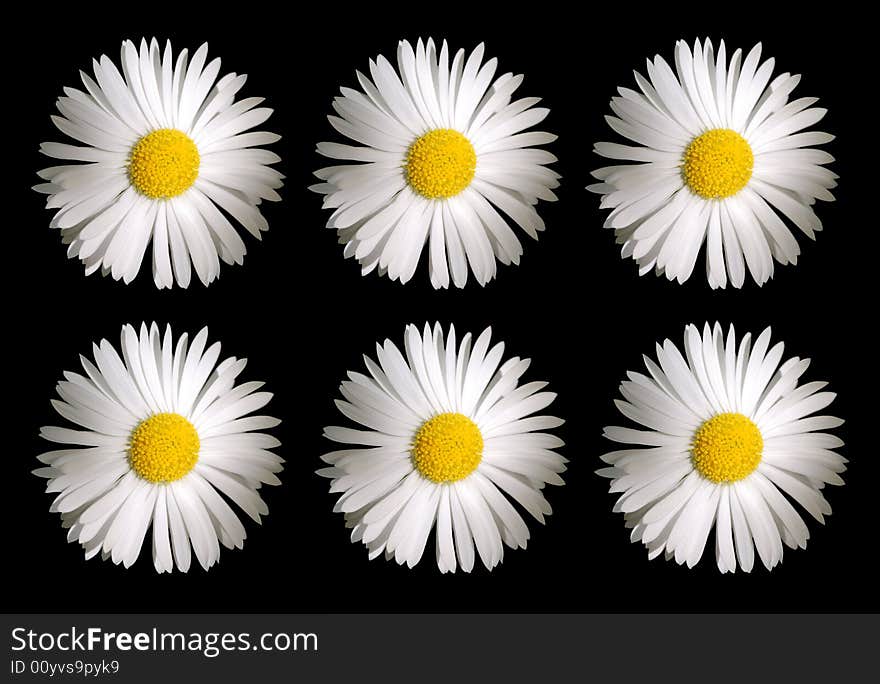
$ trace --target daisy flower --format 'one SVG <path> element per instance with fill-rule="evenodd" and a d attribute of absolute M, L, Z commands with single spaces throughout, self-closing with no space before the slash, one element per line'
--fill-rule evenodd
<path fill-rule="evenodd" d="M 642 275 L 652 270 L 682 284 L 692 275 L 701 247 L 705 243 L 707 280 L 712 288 L 744 285 L 746 267 L 759 286 L 773 276 L 774 259 L 783 264 L 796 263 L 800 248 L 789 226 L 790 222 L 812 239 L 823 226 L 812 208 L 816 200 L 832 201 L 837 175 L 824 167 L 834 157 L 813 147 L 833 140 L 832 134 L 804 130 L 822 120 L 827 110 L 814 107 L 815 98 L 788 99 L 801 77 L 785 73 L 773 78 L 774 59 L 761 62 L 761 44 L 756 45 L 743 60 L 738 48 L 728 62 L 723 40 L 716 55 L 708 38 L 703 44 L 697 39 L 692 50 L 683 40 L 675 45 L 675 72 L 659 54 L 647 62 L 647 79 L 635 72 L 638 91 L 622 87 L 610 103 L 615 116 L 605 117 L 613 130 L 634 144 L 597 143 L 595 153 L 624 163 L 596 170 L 593 174 L 600 182 L 588 188 L 602 195 L 601 207 L 611 209 L 604 226 L 614 229 L 624 257 L 633 257 Z"/>
<path fill-rule="evenodd" d="M 805 548 L 810 533 L 791 499 L 821 523 L 832 510 L 820 491 L 828 484 L 841 485 L 846 459 L 832 451 L 844 444 L 838 437 L 822 431 L 842 425 L 840 418 L 814 414 L 830 404 L 836 394 L 821 391 L 826 382 L 797 383 L 810 361 L 795 357 L 782 362 L 783 343 L 770 347 L 771 330 L 767 327 L 753 343 L 749 333 L 737 344 L 732 325 L 725 339 L 719 323 L 712 328 L 706 324 L 701 335 L 695 325 L 686 326 L 684 340 L 685 357 L 669 339 L 656 349 L 657 362 L 644 358 L 649 375 L 631 372 L 619 388 L 624 399 L 614 402 L 623 415 L 646 429 L 606 427 L 606 438 L 633 447 L 605 454 L 602 459 L 611 466 L 597 472 L 612 480 L 610 492 L 621 494 L 613 510 L 623 513 L 633 541 L 643 542 L 652 558 L 661 555 L 692 568 L 702 556 L 710 530 L 715 529 L 715 555 L 719 571 L 752 570 L 755 552 L 768 570 L 782 561 L 783 543 L 791 548 Z"/>
<path fill-rule="evenodd" d="M 481 286 L 496 275 L 496 261 L 518 264 L 523 248 L 509 224 L 510 219 L 535 240 L 545 225 L 535 209 L 538 200 L 555 201 L 559 175 L 545 166 L 557 160 L 551 153 L 534 147 L 554 141 L 553 134 L 525 130 L 543 121 L 549 109 L 535 107 L 540 98 L 511 99 L 524 77 L 507 73 L 495 78 L 497 59 L 483 63 L 484 47 L 481 43 L 468 57 L 462 49 L 452 57 L 444 40 L 438 54 L 433 41 L 418 41 L 414 47 L 405 40 L 399 43 L 396 70 L 383 55 L 370 62 L 371 79 L 357 72 L 361 90 L 343 88 L 332 105 L 339 116 L 329 116 L 332 127 L 355 144 L 319 143 L 317 152 L 342 163 L 315 172 L 323 182 L 311 188 L 325 196 L 324 207 L 334 210 L 326 226 L 337 230 L 346 257 L 355 256 L 365 275 L 373 270 L 405 283 L 413 276 L 426 243 L 431 284 L 436 288 L 464 287 L 470 271 Z"/>
<path fill-rule="evenodd" d="M 249 130 L 265 122 L 273 110 L 259 107 L 262 97 L 234 101 L 247 76 L 230 74 L 218 79 L 220 59 L 207 63 L 207 44 L 202 45 L 189 60 L 187 49 L 174 58 L 169 41 L 162 52 L 156 40 L 141 40 L 139 48 L 129 39 L 121 43 L 122 74 L 106 55 L 93 62 L 94 79 L 80 71 L 85 91 L 67 87 L 56 103 L 60 115 L 51 118 L 59 130 L 78 144 L 47 142 L 40 149 L 48 157 L 72 162 L 44 169 L 38 173 L 46 182 L 34 188 L 48 195 L 47 208 L 57 210 L 50 225 L 59 228 L 70 258 L 79 258 L 88 274 L 98 271 L 129 284 L 137 274 L 151 240 L 153 279 L 157 288 L 190 285 L 191 265 L 205 286 L 219 276 L 220 262 L 241 264 L 247 248 L 230 218 L 259 239 L 268 226 L 258 207 L 262 200 L 278 201 L 283 176 L 269 166 L 280 160 L 275 153 L 257 147 L 279 140 L 278 134 Z"/>
<path fill-rule="evenodd" d="M 339 388 L 344 398 L 335 402 L 341 413 L 365 429 L 327 426 L 324 437 L 347 446 L 321 457 L 330 466 L 317 472 L 333 480 L 329 491 L 341 494 L 334 510 L 345 514 L 346 526 L 352 528 L 351 541 L 366 544 L 371 559 L 382 554 L 412 568 L 421 558 L 431 531 L 435 527 L 436 562 L 441 572 L 472 571 L 476 552 L 488 570 L 502 561 L 504 545 L 525 549 L 530 532 L 513 502 L 518 504 L 540 522 L 552 511 L 541 491 L 545 484 L 562 485 L 566 459 L 553 451 L 564 442 L 546 431 L 564 423 L 558 418 L 536 414 L 554 401 L 555 394 L 541 391 L 547 383 L 534 381 L 520 386 L 519 381 L 531 362 L 515 357 L 502 363 L 504 344 L 490 347 L 491 329 L 487 329 L 473 342 L 468 332 L 458 346 L 453 326 L 446 337 L 438 323 L 432 329 L 426 324 L 421 335 L 415 325 L 406 326 L 403 355 L 389 339 L 376 347 L 377 362 L 365 357 L 368 375 L 351 372 Z"/>
<path fill-rule="evenodd" d="M 246 365 L 246 359 L 229 358 L 218 364 L 220 343 L 207 347 L 207 328 L 201 330 L 189 344 L 186 333 L 175 342 L 169 326 L 162 336 L 156 324 L 142 325 L 139 333 L 129 324 L 121 329 L 122 358 L 106 339 L 93 346 L 94 363 L 81 356 L 84 375 L 67 371 L 56 387 L 60 399 L 52 402 L 59 415 L 82 429 L 43 427 L 41 437 L 65 446 L 37 457 L 46 465 L 33 473 L 48 480 L 47 492 L 57 494 L 50 510 L 60 513 L 70 541 L 80 542 L 87 559 L 99 554 L 129 568 L 138 557 L 147 531 L 152 525 L 152 554 L 156 572 L 189 571 L 192 549 L 200 565 L 206 570 L 219 560 L 220 546 L 241 549 L 247 532 L 227 499 L 257 522 L 269 511 L 257 491 L 264 484 L 276 485 L 284 461 L 269 450 L 280 445 L 276 438 L 258 431 L 276 426 L 281 421 L 265 415 L 249 415 L 266 405 L 272 394 L 257 391 L 264 383 L 250 382 L 235 386 L 235 381 Z"/>

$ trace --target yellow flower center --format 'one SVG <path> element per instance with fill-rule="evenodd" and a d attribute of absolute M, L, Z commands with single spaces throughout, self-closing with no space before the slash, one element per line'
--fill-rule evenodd
<path fill-rule="evenodd" d="M 459 413 L 448 412 L 436 416 L 422 424 L 415 436 L 411 450 L 413 464 L 421 475 L 435 483 L 448 483 L 464 479 L 476 469 L 482 458 L 483 438 L 477 425 L 469 418 Z"/>
<path fill-rule="evenodd" d="M 192 186 L 198 176 L 200 157 L 198 149 L 192 139 L 179 130 L 166 128 L 156 130 L 140 138 L 131 150 L 128 171 L 130 182 L 140 193 L 151 199 L 167 199 L 180 195 Z"/>
<path fill-rule="evenodd" d="M 741 414 L 731 412 L 718 414 L 703 423 L 695 433 L 691 449 L 693 465 L 702 476 L 715 483 L 729 483 L 738 481 L 746 477 L 756 469 L 761 460 L 763 445 L 763 439 L 760 431 L 753 421 Z"/>
<path fill-rule="evenodd" d="M 707 199 L 721 199 L 734 195 L 744 188 L 751 178 L 754 160 L 753 152 L 748 142 L 738 133 L 729 129 L 712 129 L 693 139 L 685 150 L 682 163 L 682 172 L 683 180 L 693 193 Z"/>
<path fill-rule="evenodd" d="M 184 417 L 175 413 L 158 413 L 140 422 L 131 434 L 129 448 L 129 461 L 132 468 L 141 478 L 153 483 L 164 483 L 179 480 L 192 470 L 198 459 L 200 444 L 199 436 L 194 426 Z"/>
<path fill-rule="evenodd" d="M 467 138 L 457 131 L 450 129 L 435 129 L 421 136 L 409 148 L 406 155 L 405 174 L 407 182 L 415 192 L 429 199 L 443 199 L 455 196 L 468 187 L 474 177 L 477 159 L 473 146 Z"/>

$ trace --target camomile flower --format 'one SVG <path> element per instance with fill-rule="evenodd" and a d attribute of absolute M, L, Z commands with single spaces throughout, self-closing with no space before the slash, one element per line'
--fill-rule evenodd
<path fill-rule="evenodd" d="M 759 286 L 773 276 L 774 259 L 783 264 L 796 263 L 800 248 L 790 228 L 791 223 L 813 240 L 823 225 L 813 209 L 816 200 L 832 201 L 837 175 L 824 167 L 834 157 L 813 147 L 833 140 L 829 133 L 804 130 L 820 121 L 827 110 L 814 107 L 815 98 L 788 99 L 801 77 L 787 73 L 773 77 L 774 59 L 761 62 L 760 43 L 743 58 L 738 48 L 728 62 L 723 40 L 716 55 L 708 38 L 703 44 L 696 39 L 693 50 L 682 40 L 675 47 L 675 72 L 660 55 L 647 62 L 647 79 L 637 72 L 635 78 L 639 91 L 621 87 L 610 103 L 614 116 L 605 117 L 611 128 L 631 144 L 602 142 L 595 145 L 596 154 L 621 162 L 592 173 L 600 182 L 588 188 L 602 195 L 601 207 L 611 209 L 604 226 L 614 229 L 624 257 L 633 257 L 642 275 L 652 270 L 682 284 L 692 275 L 701 247 L 705 244 L 707 280 L 711 288 L 742 287 L 747 269 Z"/>
<path fill-rule="evenodd" d="M 620 494 L 613 510 L 624 513 L 627 527 L 632 528 L 631 539 L 645 545 L 651 558 L 661 555 L 692 568 L 702 556 L 710 531 L 714 528 L 716 561 L 720 572 L 752 571 L 755 552 L 768 570 L 782 561 L 783 547 L 805 548 L 810 533 L 793 501 L 822 523 L 831 510 L 821 491 L 826 484 L 841 485 L 846 459 L 833 451 L 844 443 L 826 431 L 844 423 L 838 418 L 815 414 L 830 405 L 836 394 L 821 391 L 826 382 L 798 383 L 810 360 L 796 357 L 783 361 L 783 343 L 770 346 L 771 330 L 767 328 L 753 341 L 749 333 L 737 344 L 732 325 L 725 339 L 719 323 L 712 328 L 707 323 L 701 334 L 695 325 L 686 326 L 684 340 L 685 357 L 669 339 L 656 348 L 657 362 L 644 358 L 648 374 L 630 372 L 620 388 L 623 399 L 615 402 L 622 414 L 643 428 L 607 427 L 604 436 L 627 447 L 601 456 L 610 466 L 597 472 L 612 480 L 610 492 Z"/>
<path fill-rule="evenodd" d="M 412 568 L 420 560 L 433 527 L 437 562 L 440 572 L 471 571 L 477 554 L 489 570 L 502 561 L 504 547 L 525 548 L 530 533 L 514 502 L 542 523 L 551 510 L 541 491 L 546 484 L 562 485 L 566 459 L 553 451 L 564 443 L 547 431 L 564 423 L 558 418 L 537 414 L 554 400 L 555 394 L 542 391 L 546 382 L 518 383 L 530 360 L 514 357 L 502 363 L 504 344 L 490 345 L 491 329 L 486 329 L 473 343 L 469 332 L 458 343 L 453 326 L 445 337 L 440 325 L 426 326 L 421 334 L 413 324 L 406 327 L 403 353 L 389 340 L 376 347 L 377 361 L 364 357 L 368 374 L 350 372 L 340 388 L 344 399 L 335 402 L 341 413 L 362 428 L 327 426 L 324 436 L 346 446 L 321 457 L 330 466 L 317 472 L 333 480 L 329 491 L 341 494 L 333 510 L 343 512 L 353 540 L 367 546 L 371 560 L 382 554 Z"/>
<path fill-rule="evenodd" d="M 507 73 L 495 78 L 497 59 L 483 63 L 484 47 L 481 43 L 468 57 L 463 49 L 452 56 L 444 40 L 438 54 L 432 39 L 414 45 L 401 40 L 397 53 L 397 70 L 383 55 L 370 62 L 370 78 L 357 72 L 361 89 L 342 88 L 333 105 L 338 116 L 329 116 L 332 127 L 355 144 L 320 142 L 316 151 L 340 163 L 315 172 L 323 182 L 311 188 L 325 196 L 323 207 L 334 210 L 326 226 L 337 230 L 346 257 L 355 257 L 365 275 L 373 270 L 403 283 L 411 279 L 427 244 L 430 283 L 436 288 L 465 287 L 469 268 L 479 285 L 484 285 L 496 275 L 496 261 L 518 264 L 523 247 L 510 224 L 511 220 L 535 240 L 545 226 L 535 208 L 538 200 L 555 201 L 559 175 L 545 166 L 557 160 L 553 154 L 536 147 L 553 141 L 556 135 L 526 130 L 540 123 L 550 110 L 536 106 L 540 98 L 511 99 L 524 77 Z"/>
<path fill-rule="evenodd" d="M 78 541 L 87 559 L 99 554 L 129 568 L 139 556 L 148 529 L 152 526 L 152 554 L 156 572 L 189 571 L 192 549 L 199 564 L 206 570 L 219 560 L 220 546 L 241 549 L 247 532 L 230 504 L 234 503 L 256 522 L 269 511 L 257 491 L 264 484 L 276 485 L 283 460 L 269 450 L 280 445 L 277 439 L 260 431 L 276 426 L 281 421 L 265 415 L 249 415 L 265 406 L 273 395 L 258 391 L 263 382 L 234 383 L 247 364 L 245 359 L 229 358 L 218 364 L 220 343 L 207 346 L 207 327 L 189 341 L 186 333 L 175 341 L 169 326 L 162 335 L 154 322 L 149 328 L 143 323 L 138 334 L 130 324 L 121 329 L 121 357 L 106 339 L 93 346 L 94 363 L 81 356 L 84 375 L 67 371 L 56 387 L 60 399 L 52 402 L 59 415 L 79 427 L 43 427 L 41 437 L 64 446 L 37 457 L 46 465 L 33 473 L 48 479 L 47 492 L 57 494 L 50 510 L 60 513 L 70 541 Z"/>
<path fill-rule="evenodd" d="M 175 59 L 169 41 L 161 51 L 157 40 L 141 40 L 139 48 L 130 39 L 121 43 L 122 74 L 106 55 L 93 62 L 94 79 L 81 71 L 85 91 L 68 87 L 56 103 L 60 116 L 51 117 L 56 127 L 75 143 L 43 142 L 41 152 L 63 163 L 38 172 L 46 182 L 34 188 L 48 195 L 47 208 L 57 210 L 50 225 L 60 230 L 70 258 L 79 258 L 88 274 L 98 271 L 129 284 L 136 276 L 151 241 L 153 279 L 157 288 L 188 287 L 192 268 L 205 286 L 219 276 L 220 262 L 241 264 L 247 249 L 232 220 L 259 239 L 269 225 L 258 208 L 262 200 L 278 201 L 283 176 L 271 167 L 280 157 L 258 146 L 278 141 L 277 134 L 250 130 L 267 120 L 273 110 L 257 106 L 263 98 L 234 99 L 247 77 L 232 73 L 218 79 L 220 59 L 207 63 L 207 43 L 189 57 L 185 49 Z"/>

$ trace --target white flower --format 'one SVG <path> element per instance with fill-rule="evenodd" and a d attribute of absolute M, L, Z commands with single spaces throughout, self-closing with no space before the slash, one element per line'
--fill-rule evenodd
<path fill-rule="evenodd" d="M 272 436 L 256 431 L 274 427 L 281 421 L 265 415 L 248 415 L 264 407 L 273 395 L 256 391 L 264 383 L 250 382 L 235 386 L 235 379 L 245 367 L 246 359 L 229 358 L 218 364 L 220 343 L 207 347 L 207 328 L 201 330 L 189 345 L 186 333 L 175 343 L 169 326 L 162 337 L 155 323 L 148 328 L 142 323 L 139 335 L 131 325 L 123 326 L 121 338 L 122 359 L 106 339 L 93 346 L 94 363 L 81 356 L 85 375 L 68 372 L 56 388 L 61 399 L 51 402 L 61 416 L 84 429 L 43 427 L 41 437 L 66 446 L 38 457 L 46 466 L 33 472 L 48 479 L 47 492 L 58 493 L 50 510 L 60 513 L 70 541 L 79 541 L 89 559 L 97 554 L 128 567 L 136 561 L 148 529 L 152 524 L 152 554 L 156 571 L 189 570 L 192 548 L 201 567 L 207 569 L 219 560 L 221 542 L 226 548 L 241 548 L 247 532 L 221 493 L 257 522 L 269 511 L 257 491 L 263 483 L 276 485 L 284 461 L 269 450 L 281 444 Z"/>
<path fill-rule="evenodd" d="M 693 50 L 682 40 L 675 45 L 675 73 L 660 55 L 647 63 L 648 79 L 634 74 L 640 92 L 622 87 L 610 103 L 615 116 L 605 117 L 612 129 L 635 144 L 596 143 L 596 153 L 625 163 L 599 169 L 592 174 L 602 182 L 588 188 L 603 195 L 601 207 L 612 209 L 604 225 L 614 228 L 624 256 L 635 258 L 641 275 L 653 270 L 683 284 L 693 272 L 701 246 L 705 243 L 707 279 L 712 288 L 744 285 L 746 266 L 757 284 L 762 285 L 773 275 L 774 259 L 783 264 L 796 263 L 800 248 L 785 218 L 812 239 L 823 227 L 812 207 L 817 199 L 831 201 L 837 175 L 822 166 L 834 160 L 830 153 L 810 147 L 831 141 L 834 136 L 821 132 L 802 132 L 822 119 L 827 110 L 813 107 L 816 98 L 787 99 L 801 78 L 786 72 L 772 79 L 774 59 L 760 63 L 761 45 L 756 45 L 744 59 L 737 48 L 728 64 L 723 40 L 716 56 L 710 41 L 695 41 Z"/>
<path fill-rule="evenodd" d="M 502 561 L 503 545 L 525 549 L 530 532 L 511 500 L 515 501 L 540 522 L 552 511 L 540 490 L 547 484 L 561 485 L 566 460 L 552 450 L 564 444 L 555 436 L 541 431 L 562 425 L 561 418 L 532 415 L 550 405 L 556 394 L 541 391 L 547 383 L 535 382 L 517 386 L 530 361 L 514 357 L 502 363 L 503 343 L 490 348 L 491 329 L 486 329 L 473 344 L 469 332 L 456 350 L 456 336 L 452 326 L 445 340 L 439 323 L 432 329 L 426 324 L 422 335 L 414 325 L 406 326 L 405 358 L 389 339 L 376 348 L 378 364 L 364 357 L 369 376 L 351 371 L 339 389 L 346 400 L 335 402 L 342 414 L 367 429 L 327 426 L 325 437 L 347 445 L 365 445 L 328 453 L 321 458 L 332 466 L 317 472 L 332 479 L 331 492 L 342 492 L 334 510 L 344 512 L 347 527 L 353 528 L 352 541 L 366 544 L 371 559 L 382 554 L 412 568 L 421 558 L 431 530 L 435 527 L 436 559 L 440 572 L 471 571 L 475 560 L 474 547 L 489 570 Z"/>
<path fill-rule="evenodd" d="M 841 426 L 840 418 L 812 415 L 828 406 L 836 395 L 821 391 L 824 381 L 797 385 L 810 360 L 794 357 L 782 363 L 783 343 L 770 347 L 770 327 L 753 342 L 748 333 L 737 346 L 732 326 L 725 341 L 720 324 L 711 329 L 707 323 L 701 335 L 693 324 L 685 328 L 684 357 L 669 339 L 656 347 L 657 363 L 644 358 L 650 376 L 631 372 L 620 388 L 624 400 L 615 401 L 622 414 L 648 429 L 606 427 L 605 437 L 634 447 L 606 454 L 601 458 L 612 466 L 597 472 L 613 480 L 610 491 L 621 494 L 614 511 L 623 512 L 633 540 L 644 543 L 651 559 L 661 554 L 692 567 L 700 560 L 711 529 L 715 529 L 716 562 L 721 572 L 753 569 L 755 547 L 762 562 L 769 570 L 782 560 L 783 546 L 805 548 L 810 531 L 788 499 L 795 501 L 822 524 L 832 510 L 820 491 L 826 484 L 841 485 L 846 460 L 832 450 L 844 444 L 838 437 L 821 431 Z"/>
<path fill-rule="evenodd" d="M 482 43 L 468 56 L 460 49 L 451 60 L 445 40 L 438 55 L 433 40 L 398 43 L 397 70 L 381 55 L 369 64 L 372 80 L 358 72 L 361 91 L 343 87 L 332 105 L 339 116 L 328 117 L 335 130 L 358 144 L 319 143 L 318 153 L 344 163 L 315 172 L 323 182 L 311 188 L 325 195 L 324 206 L 334 210 L 326 226 L 337 230 L 346 257 L 355 256 L 365 274 L 374 270 L 405 283 L 413 276 L 426 243 L 431 284 L 437 289 L 450 286 L 465 287 L 469 269 L 482 286 L 496 276 L 496 261 L 518 264 L 523 247 L 508 224 L 508 217 L 535 240 L 545 225 L 533 206 L 541 199 L 555 202 L 559 175 L 545 166 L 557 160 L 551 153 L 533 147 L 551 142 L 556 136 L 545 132 L 522 132 L 542 121 L 550 110 L 535 107 L 540 98 L 511 99 L 524 77 L 506 73 L 493 80 L 498 61 L 493 58 L 481 66 L 485 49 Z"/>
<path fill-rule="evenodd" d="M 217 80 L 221 60 L 207 61 L 207 44 L 202 45 L 189 60 L 185 49 L 174 59 L 169 41 L 161 54 L 157 41 L 141 40 L 139 50 L 131 40 L 123 41 L 121 53 L 122 74 L 106 55 L 93 62 L 94 80 L 81 71 L 85 91 L 67 87 L 56 103 L 61 116 L 51 117 L 61 132 L 83 145 L 50 142 L 41 144 L 41 151 L 49 157 L 78 163 L 45 168 L 38 174 L 47 181 L 34 189 L 49 195 L 46 207 L 57 210 L 50 225 L 60 229 L 69 257 L 80 259 L 89 275 L 97 270 L 128 283 L 136 277 L 151 239 L 153 279 L 157 288 L 190 285 L 192 264 L 199 279 L 206 285 L 219 276 L 219 261 L 241 264 L 247 248 L 227 215 L 259 239 L 269 225 L 257 206 L 264 200 L 278 201 L 283 175 L 268 166 L 280 160 L 276 154 L 256 146 L 275 142 L 280 136 L 265 132 L 245 132 L 264 122 L 273 110 L 257 107 L 263 98 L 248 98 L 235 103 L 235 95 L 245 83 L 246 75 L 229 74 Z"/>

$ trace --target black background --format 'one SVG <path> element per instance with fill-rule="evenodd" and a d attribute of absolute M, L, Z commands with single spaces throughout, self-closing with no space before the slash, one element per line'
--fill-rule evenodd
<path fill-rule="evenodd" d="M 875 551 L 877 457 L 868 435 L 876 404 L 873 232 L 876 136 L 868 97 L 875 81 L 857 16 L 774 16 L 767 4 L 715 13 L 710 5 L 650 12 L 622 3 L 566 13 L 551 5 L 520 9 L 487 5 L 410 7 L 321 5 L 299 19 L 262 4 L 242 5 L 231 15 L 210 6 L 115 5 L 110 9 L 47 10 L 7 26 L 4 226 L 5 330 L 4 531 L 5 610 L 28 612 L 636 611 L 877 611 Z M 318 196 L 307 190 L 314 170 L 329 163 L 313 151 L 320 140 L 341 140 L 326 121 L 332 97 L 380 52 L 393 59 L 398 39 L 431 35 L 469 50 L 484 39 L 500 70 L 527 75 L 517 96 L 541 96 L 552 112 L 540 128 L 561 136 L 549 148 L 559 156 L 560 202 L 539 206 L 548 228 L 537 244 L 521 234 L 525 249 L 520 267 L 503 267 L 487 287 L 434 292 L 423 267 L 406 287 L 374 274 L 363 278 L 355 261 L 344 260 Z M 748 279 L 743 290 L 710 291 L 700 263 L 684 287 L 651 275 L 639 278 L 632 260 L 622 261 L 595 195 L 585 192 L 591 170 L 605 163 L 591 152 L 594 141 L 616 139 L 603 121 L 616 86 L 633 86 L 632 70 L 659 51 L 671 62 L 675 40 L 707 36 L 747 49 L 760 40 L 777 69 L 805 75 L 794 96 L 819 96 L 830 112 L 817 128 L 839 135 L 829 148 L 841 179 L 836 202 L 817 207 L 826 229 L 814 244 L 798 233 L 802 251 L 798 266 L 781 267 L 762 289 Z M 545 379 L 559 395 L 552 412 L 568 420 L 558 432 L 566 442 L 566 487 L 547 489 L 554 512 L 544 528 L 531 520 L 528 550 L 508 550 L 496 570 L 441 576 L 433 559 L 433 541 L 415 570 L 381 560 L 369 562 L 364 546 L 351 544 L 325 480 L 313 474 L 331 444 L 321 437 L 322 426 L 342 421 L 333 404 L 339 381 L 387 336 L 399 344 L 406 322 L 454 322 L 461 333 L 491 327 L 508 354 L 533 358 L 526 380 Z M 623 421 L 613 405 L 619 381 L 666 336 L 680 343 L 685 323 L 709 320 L 756 333 L 770 324 L 787 353 L 814 359 L 805 380 L 827 379 L 838 396 L 830 412 L 848 420 L 837 432 L 848 444 L 841 452 L 851 460 L 844 487 L 825 490 L 834 512 L 824 527 L 809 518 L 811 537 L 806 551 L 786 551 L 781 567 L 723 576 L 716 571 L 712 539 L 699 566 L 691 570 L 663 560 L 648 561 L 643 546 L 631 544 L 604 481 L 593 472 L 612 445 L 601 438 L 602 426 Z M 48 404 L 63 370 L 78 370 L 78 357 L 104 336 L 116 344 L 122 323 L 171 322 L 177 335 L 209 324 L 211 340 L 222 340 L 224 353 L 250 359 L 243 380 L 263 379 L 275 396 L 267 412 L 285 419 L 277 431 L 287 463 L 281 486 L 262 490 L 271 512 L 260 527 L 245 519 L 248 535 L 244 551 L 224 551 L 213 570 L 158 576 L 153 570 L 148 541 L 134 568 L 83 558 L 79 545 L 67 543 L 42 481 L 30 474 L 37 454 L 53 447 L 36 436 L 41 425 L 64 423 Z M 287 178 L 282 201 L 263 210 L 272 227 L 261 243 L 245 235 L 248 253 L 243 267 L 226 267 L 208 289 L 195 280 L 188 290 L 156 291 L 147 264 L 132 286 L 83 272 L 82 265 L 69 259 L 39 195 L 30 190 L 37 170 L 55 163 L 37 152 L 40 141 L 64 139 L 48 120 L 64 85 L 80 87 L 77 71 L 103 52 L 118 62 L 120 41 L 154 35 L 171 39 L 176 51 L 210 41 L 209 57 L 222 56 L 224 72 L 250 74 L 240 97 L 264 96 L 276 112 L 264 127 L 284 135 L 274 148 Z"/>

